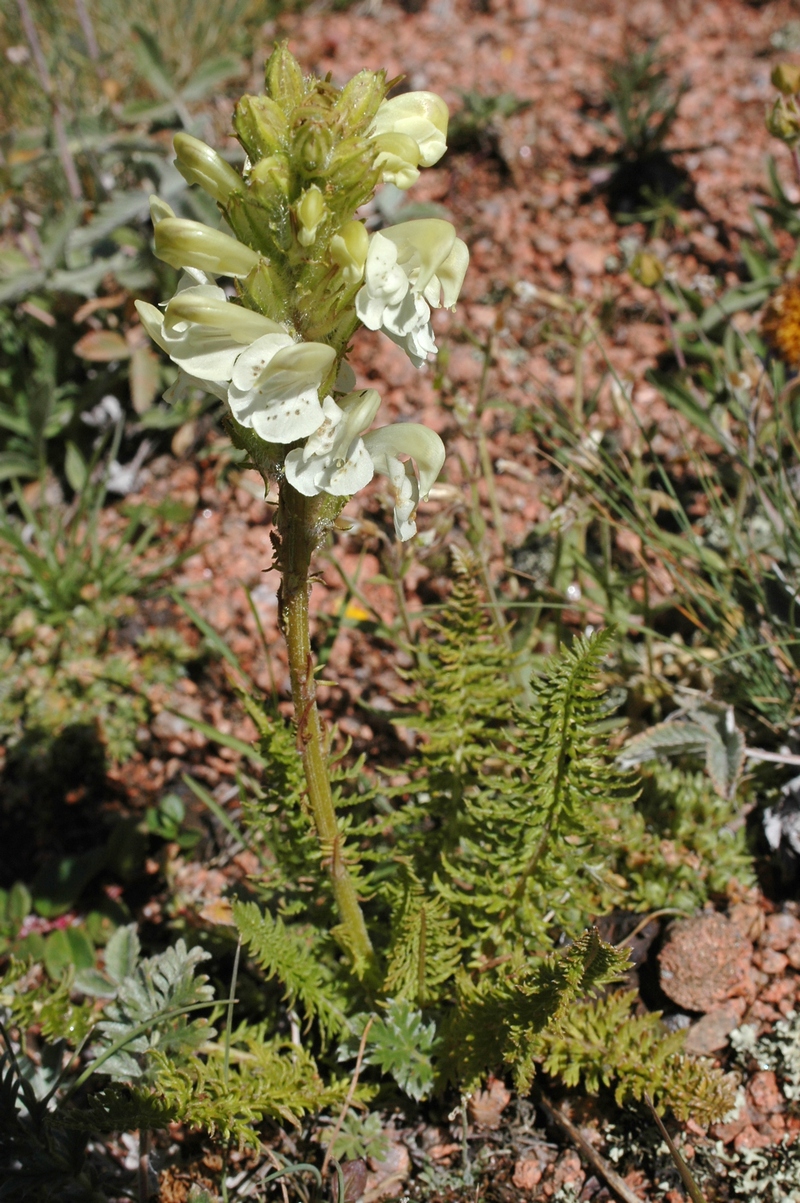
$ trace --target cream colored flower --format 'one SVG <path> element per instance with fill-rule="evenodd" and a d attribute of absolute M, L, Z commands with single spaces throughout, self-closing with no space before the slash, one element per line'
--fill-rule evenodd
<path fill-rule="evenodd" d="M 361 436 L 373 421 L 380 404 L 379 395 L 373 388 L 349 394 L 337 403 L 330 396 L 323 401 L 324 422 L 309 438 L 304 447 L 289 451 L 285 461 L 286 480 L 304 496 L 314 496 L 322 492 L 337 496 L 350 496 L 366 486 L 374 474 L 373 463 Z"/>
<path fill-rule="evenodd" d="M 429 167 L 436 163 L 445 152 L 449 113 L 445 102 L 433 92 L 419 91 L 405 94 L 385 101 L 380 105 L 371 130 L 372 135 L 377 138 L 387 134 L 399 134 L 409 138 L 416 144 L 418 155 L 414 165 Z"/>
<path fill-rule="evenodd" d="M 391 426 L 382 427 L 365 435 L 363 440 L 376 471 L 388 477 L 395 498 L 394 511 L 394 524 L 398 540 L 407 541 L 416 533 L 416 512 L 419 499 L 426 499 L 442 468 L 445 458 L 445 448 L 439 435 L 423 425 L 415 423 L 399 423 Z M 410 460 L 404 462 L 399 459 L 400 455 L 408 455 Z M 417 465 L 417 477 L 411 460 Z"/>
<path fill-rule="evenodd" d="M 468 248 L 456 237 L 453 225 L 440 219 L 423 219 L 399 224 L 376 233 L 371 238 L 365 266 L 365 284 L 356 296 L 356 312 L 361 321 L 370 329 L 380 329 L 405 350 L 416 366 L 421 366 L 436 347 L 430 320 L 430 307 L 454 306 L 468 266 Z"/>
<path fill-rule="evenodd" d="M 165 314 L 151 304 L 140 301 L 135 302 L 142 324 L 149 335 L 170 357 L 181 370 L 213 394 L 225 400 L 234 365 L 244 346 L 265 334 L 282 331 L 282 327 L 254 312 L 227 301 L 224 291 L 215 285 L 197 285 L 183 289 L 168 303 Z"/>
<path fill-rule="evenodd" d="M 195 268 L 213 275 L 226 275 L 245 278 L 261 259 L 256 252 L 229 235 L 198 222 L 174 217 L 162 217 L 155 225 L 155 255 L 175 268 Z"/>
<path fill-rule="evenodd" d="M 228 393 L 228 402 L 235 418 L 242 425 L 253 430 L 267 442 L 287 443 L 312 435 L 324 421 L 324 415 L 318 393 L 322 382 L 333 366 L 336 356 L 333 348 L 316 342 L 296 342 L 287 334 L 270 333 L 258 339 L 239 353 L 235 361 Z"/>

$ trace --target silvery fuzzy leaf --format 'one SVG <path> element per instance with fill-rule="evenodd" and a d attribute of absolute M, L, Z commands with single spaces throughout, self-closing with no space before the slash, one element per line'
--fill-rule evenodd
<path fill-rule="evenodd" d="M 709 736 L 699 725 L 686 721 L 665 721 L 632 738 L 617 757 L 617 763 L 624 770 L 664 755 L 704 754 Z"/>

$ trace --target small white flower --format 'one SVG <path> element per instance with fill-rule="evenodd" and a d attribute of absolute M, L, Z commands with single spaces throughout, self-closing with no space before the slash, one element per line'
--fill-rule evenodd
<path fill-rule="evenodd" d="M 336 357 L 334 349 L 323 344 L 312 342 L 295 343 L 288 334 L 269 333 L 239 352 L 234 365 L 228 395 L 228 401 L 233 415 L 240 424 L 251 429 L 268 442 L 285 443 L 311 435 L 321 426 L 324 416 L 318 393 L 321 383 L 332 367 Z"/>
<path fill-rule="evenodd" d="M 142 322 L 149 335 L 176 363 L 186 380 L 227 401 L 236 420 L 270 442 L 284 443 L 307 437 L 319 427 L 324 418 L 317 391 L 335 361 L 335 350 L 320 343 L 296 343 L 283 327 L 257 313 L 228 301 L 223 290 L 211 284 L 184 288 L 167 304 L 165 313 L 145 302 L 135 302 Z"/>
<path fill-rule="evenodd" d="M 244 346 L 267 333 L 282 330 L 277 324 L 258 314 L 228 301 L 223 290 L 215 285 L 195 285 L 181 289 L 168 304 L 164 314 L 153 305 L 140 301 L 135 302 L 142 324 L 149 335 L 169 356 L 182 371 L 214 395 L 225 400 L 234 365 Z"/>
<path fill-rule="evenodd" d="M 376 137 L 388 134 L 401 134 L 413 140 L 418 150 L 418 164 L 424 167 L 433 166 L 446 151 L 446 138 L 449 114 L 445 102 L 435 93 L 420 91 L 408 93 L 382 102 L 375 117 L 371 132 Z"/>
<path fill-rule="evenodd" d="M 456 238 L 453 225 L 439 219 L 423 219 L 399 224 L 374 234 L 370 240 L 364 274 L 365 282 L 356 297 L 356 311 L 363 324 L 374 330 L 380 329 L 405 350 L 417 367 L 421 366 L 436 348 L 430 317 L 430 308 L 455 305 L 465 275 L 469 257 L 466 245 Z"/>
<path fill-rule="evenodd" d="M 364 443 L 373 462 L 375 471 L 387 476 L 395 497 L 394 514 L 395 531 L 399 540 L 406 541 L 416 533 L 416 511 L 419 500 L 426 498 L 444 463 L 445 449 L 441 439 L 434 431 L 418 423 L 404 423 L 380 428 L 365 435 Z M 402 462 L 399 455 L 408 455 L 416 463 L 418 478 L 410 461 Z"/>
<path fill-rule="evenodd" d="M 392 183 L 401 190 L 407 190 L 416 182 L 420 174 L 418 167 L 420 159 L 419 147 L 414 139 L 405 134 L 393 132 L 380 134 L 373 138 L 379 152 L 375 159 L 375 167 L 381 169 L 381 180 L 386 183 Z"/>
<path fill-rule="evenodd" d="M 379 395 L 373 388 L 349 394 L 337 403 L 329 396 L 323 402 L 324 422 L 308 439 L 304 447 L 291 450 L 285 458 L 286 480 L 299 492 L 306 496 L 314 496 L 322 492 L 338 496 L 350 496 L 366 486 L 374 474 L 373 463 L 361 436 L 374 419 L 380 404 Z"/>

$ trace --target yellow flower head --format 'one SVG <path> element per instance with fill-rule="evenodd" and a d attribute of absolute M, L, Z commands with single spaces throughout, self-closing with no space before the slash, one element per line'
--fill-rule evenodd
<path fill-rule="evenodd" d="M 772 348 L 789 366 L 800 367 L 800 281 L 790 281 L 781 286 L 769 301 L 762 318 L 762 332 Z"/>

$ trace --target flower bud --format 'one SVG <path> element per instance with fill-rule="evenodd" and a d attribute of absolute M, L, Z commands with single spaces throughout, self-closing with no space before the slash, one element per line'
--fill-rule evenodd
<path fill-rule="evenodd" d="M 265 72 L 265 84 L 267 93 L 283 110 L 287 115 L 302 102 L 305 94 L 304 78 L 299 64 L 289 50 L 285 41 L 275 47 L 266 65 Z"/>
<path fill-rule="evenodd" d="M 775 65 L 771 74 L 771 83 L 785 96 L 789 96 L 800 92 L 800 67 L 786 62 Z"/>
<path fill-rule="evenodd" d="M 665 270 L 663 262 L 654 254 L 644 251 L 640 251 L 635 256 L 630 265 L 630 273 L 633 279 L 647 288 L 654 288 L 663 278 Z"/>
<path fill-rule="evenodd" d="M 424 167 L 430 167 L 441 158 L 446 149 L 446 138 L 449 114 L 445 102 L 434 93 L 421 91 L 408 93 L 383 102 L 378 110 L 372 130 L 373 136 L 388 133 L 401 133 L 413 138 L 419 148 L 419 164 Z"/>
<path fill-rule="evenodd" d="M 780 96 L 776 101 L 771 111 L 766 114 L 766 127 L 769 133 L 792 147 L 796 146 L 800 140 L 800 112 L 794 99 Z"/>
<path fill-rule="evenodd" d="M 333 135 L 328 126 L 318 119 L 311 119 L 301 125 L 295 138 L 294 151 L 300 165 L 305 172 L 311 175 L 318 175 L 324 172 L 333 146 Z"/>
<path fill-rule="evenodd" d="M 198 295 L 198 289 L 180 291 L 167 305 L 165 313 L 165 325 L 170 329 L 178 322 L 187 321 L 224 330 L 239 343 L 249 344 L 266 334 L 286 332 L 283 326 L 259 314 L 240 305 L 214 297 Z"/>
<path fill-rule="evenodd" d="M 298 240 L 302 246 L 308 247 L 315 241 L 317 230 L 326 213 L 326 209 L 321 191 L 317 185 L 312 185 L 303 192 L 300 199 L 295 206 L 295 212 L 298 223 Z"/>
<path fill-rule="evenodd" d="M 174 145 L 176 153 L 176 167 L 189 184 L 198 184 L 217 201 L 224 204 L 232 192 L 243 188 L 243 182 L 238 173 L 214 150 L 198 139 L 184 132 L 180 132 L 174 135 Z"/>
<path fill-rule="evenodd" d="M 329 161 L 327 174 L 329 179 L 334 182 L 337 192 L 361 186 L 370 190 L 380 178 L 374 166 L 374 147 L 372 141 L 361 138 L 347 138 L 337 145 Z"/>
<path fill-rule="evenodd" d="M 249 173 L 249 180 L 251 184 L 257 186 L 258 191 L 265 189 L 279 192 L 285 197 L 289 192 L 289 167 L 287 158 L 283 155 L 271 155 L 254 164 Z"/>
<path fill-rule="evenodd" d="M 342 116 L 345 126 L 352 132 L 359 131 L 373 120 L 385 96 L 386 84 L 384 71 L 374 72 L 364 69 L 355 76 L 344 86 L 335 107 Z"/>
<path fill-rule="evenodd" d="M 246 276 L 259 262 L 258 254 L 242 243 L 226 234 L 194 221 L 169 217 L 158 222 L 155 228 L 155 254 L 161 259 L 176 268 L 193 267 L 213 275 Z"/>
<path fill-rule="evenodd" d="M 341 268 L 345 282 L 349 285 L 355 284 L 362 278 L 369 246 L 369 235 L 363 223 L 355 219 L 346 223 L 331 240 L 330 253 L 332 260 Z"/>
<path fill-rule="evenodd" d="M 279 105 L 268 97 L 245 95 L 236 103 L 233 122 L 236 133 L 248 156 L 254 164 L 263 158 L 285 149 L 288 133 L 285 115 Z"/>

